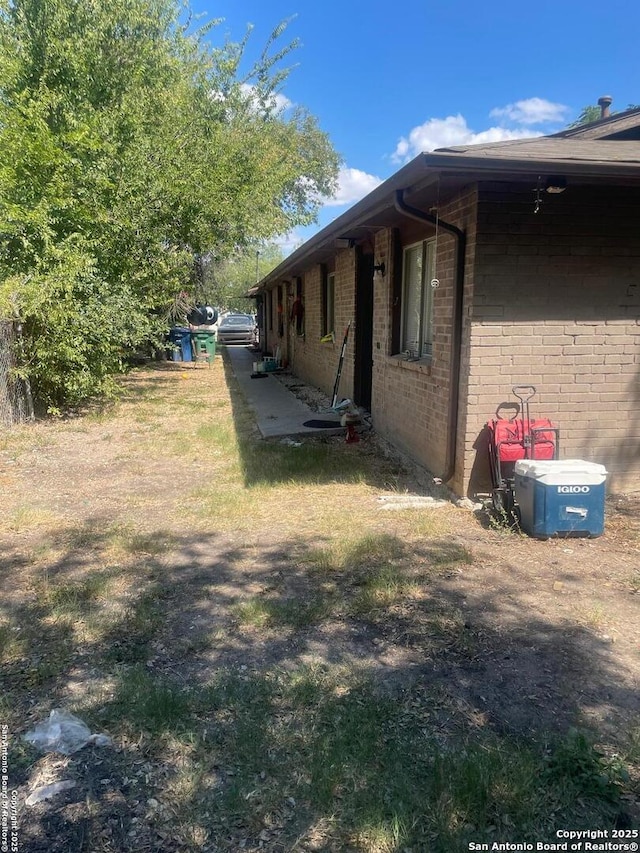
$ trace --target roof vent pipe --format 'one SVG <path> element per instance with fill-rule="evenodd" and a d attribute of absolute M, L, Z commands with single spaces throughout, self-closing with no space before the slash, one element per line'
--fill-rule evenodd
<path fill-rule="evenodd" d="M 597 103 L 601 110 L 601 114 L 600 118 L 603 119 L 610 117 L 610 107 L 613 99 L 610 95 L 606 95 L 599 98 Z"/>

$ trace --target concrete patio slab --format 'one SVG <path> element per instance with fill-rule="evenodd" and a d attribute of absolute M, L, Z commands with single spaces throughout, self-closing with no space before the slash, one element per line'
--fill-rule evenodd
<path fill-rule="evenodd" d="M 266 374 L 266 378 L 252 378 L 253 363 L 258 357 L 254 351 L 247 347 L 227 346 L 226 353 L 241 390 L 248 404 L 254 413 L 258 428 L 263 438 L 269 438 L 310 435 L 345 435 L 345 428 L 341 426 L 339 415 L 332 413 L 318 413 L 296 397 L 275 375 Z M 311 420 L 335 421 L 335 428 L 306 427 L 304 423 Z"/>

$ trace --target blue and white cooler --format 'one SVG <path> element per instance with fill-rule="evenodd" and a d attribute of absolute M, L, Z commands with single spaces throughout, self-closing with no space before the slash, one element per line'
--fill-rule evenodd
<path fill-rule="evenodd" d="M 604 529 L 604 519 L 606 468 L 601 464 L 580 460 L 527 460 L 518 460 L 515 465 L 515 497 L 520 509 L 522 530 L 531 536 L 547 538 L 553 536 L 600 536 Z"/>

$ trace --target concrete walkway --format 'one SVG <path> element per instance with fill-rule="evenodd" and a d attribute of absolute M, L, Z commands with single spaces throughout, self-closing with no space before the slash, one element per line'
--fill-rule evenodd
<path fill-rule="evenodd" d="M 314 411 L 291 392 L 273 375 L 266 374 L 266 378 L 251 378 L 253 363 L 260 356 L 248 348 L 237 346 L 227 346 L 226 351 L 235 376 L 242 392 L 248 404 L 254 412 L 259 430 L 263 438 L 285 437 L 291 436 L 344 434 L 345 430 L 340 424 L 339 416 L 334 413 L 319 413 Z M 305 422 L 312 420 L 335 421 L 335 428 L 317 428 L 304 426 Z"/>

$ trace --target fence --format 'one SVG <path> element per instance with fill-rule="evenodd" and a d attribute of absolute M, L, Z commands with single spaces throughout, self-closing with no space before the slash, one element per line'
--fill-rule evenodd
<path fill-rule="evenodd" d="M 33 407 L 28 383 L 16 376 L 15 371 L 15 347 L 19 340 L 19 329 L 13 322 L 0 320 L 0 427 L 6 428 L 33 418 Z"/>

